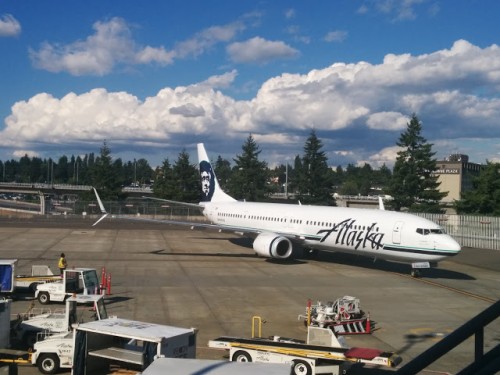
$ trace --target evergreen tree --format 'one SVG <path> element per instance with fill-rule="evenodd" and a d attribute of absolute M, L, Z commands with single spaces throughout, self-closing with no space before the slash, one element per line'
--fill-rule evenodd
<path fill-rule="evenodd" d="M 118 174 L 114 164 L 112 162 L 111 151 L 105 140 L 100 150 L 100 156 L 96 158 L 94 163 L 90 169 L 91 171 L 92 185 L 97 189 L 102 200 L 116 200 L 121 194 L 121 183 L 118 177 Z"/>
<path fill-rule="evenodd" d="M 67 156 L 64 155 L 59 158 L 58 164 L 57 162 L 57 167 L 54 172 L 55 177 L 55 181 L 59 183 L 67 183 L 68 179 L 68 173 L 69 165 Z"/>
<path fill-rule="evenodd" d="M 154 195 L 160 198 L 169 199 L 173 199 L 174 195 L 174 182 L 172 168 L 168 159 L 165 159 L 162 164 L 162 166 L 156 169 L 155 174 L 155 182 L 153 186 L 153 191 Z"/>
<path fill-rule="evenodd" d="M 216 161 L 215 166 L 215 173 L 217 177 L 220 186 L 222 190 L 227 191 L 228 187 L 229 187 L 231 175 L 232 173 L 230 163 L 229 161 L 224 159 L 219 155 Z"/>
<path fill-rule="evenodd" d="M 458 214 L 479 214 L 496 216 L 500 216 L 500 163 L 487 162 L 487 165 L 481 170 L 480 175 L 473 180 L 473 190 L 462 193 L 462 199 L 455 203 Z"/>
<path fill-rule="evenodd" d="M 413 114 L 410 121 L 407 125 L 406 130 L 401 134 L 397 145 L 403 149 L 398 152 L 391 182 L 388 190 L 393 199 L 389 204 L 394 210 L 399 211 L 403 208 L 416 212 L 424 212 L 439 213 L 443 211 L 440 206 L 440 202 L 448 193 L 438 191 L 439 184 L 437 176 L 432 174 L 437 170 L 437 161 L 432 157 L 436 154 L 432 150 L 432 145 L 421 135 L 422 129 L 421 124 L 415 113 Z"/>
<path fill-rule="evenodd" d="M 189 155 L 184 149 L 179 155 L 172 169 L 172 173 L 175 190 L 175 194 L 173 198 L 175 200 L 183 202 L 189 202 L 196 203 L 200 201 L 201 182 L 199 176 L 198 170 L 194 165 L 190 164 Z"/>
<path fill-rule="evenodd" d="M 312 204 L 336 205 L 332 195 L 332 172 L 328 166 L 325 152 L 321 150 L 323 146 L 321 140 L 317 137 L 316 132 L 312 130 L 304 146 L 304 154 L 302 158 L 302 167 L 299 180 L 299 191 L 300 199 L 304 202 Z"/>
<path fill-rule="evenodd" d="M 288 193 L 297 193 L 300 191 L 300 187 L 303 186 L 302 177 L 305 175 L 303 174 L 302 161 L 300 155 L 296 155 L 294 159 L 293 173 L 289 176 L 289 180 Z"/>
<path fill-rule="evenodd" d="M 267 170 L 267 163 L 258 159 L 258 157 L 261 152 L 252 135 L 250 135 L 242 147 L 243 153 L 236 157 L 231 180 L 231 187 L 230 194 L 237 199 L 242 199 L 250 201 L 256 201 L 261 200 L 266 196 Z"/>

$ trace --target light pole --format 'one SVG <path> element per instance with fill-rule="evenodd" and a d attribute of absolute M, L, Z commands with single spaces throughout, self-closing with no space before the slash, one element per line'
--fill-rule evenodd
<path fill-rule="evenodd" d="M 136 160 L 134 157 L 134 180 L 133 184 L 135 187 L 137 183 L 136 170 Z"/>
<path fill-rule="evenodd" d="M 286 162 L 285 175 L 285 198 L 288 199 L 288 162 Z"/>

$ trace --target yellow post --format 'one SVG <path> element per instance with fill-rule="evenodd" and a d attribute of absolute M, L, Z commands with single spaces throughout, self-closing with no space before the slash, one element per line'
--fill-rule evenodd
<path fill-rule="evenodd" d="M 258 326 L 258 338 L 261 338 L 262 332 L 262 320 L 260 316 L 253 316 L 252 319 L 252 338 L 255 338 L 255 325 L 257 322 Z"/>
<path fill-rule="evenodd" d="M 311 301 L 312 300 L 308 299 L 307 306 L 307 326 L 309 327 L 311 324 Z"/>

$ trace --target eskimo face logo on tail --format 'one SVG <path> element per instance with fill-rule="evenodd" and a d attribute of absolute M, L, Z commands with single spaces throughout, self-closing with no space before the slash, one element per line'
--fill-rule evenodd
<path fill-rule="evenodd" d="M 201 202 L 210 202 L 214 193 L 215 181 L 215 176 L 211 166 L 209 162 L 205 161 L 201 161 L 199 166 L 200 168 L 200 175 L 201 179 L 202 191 Z"/>

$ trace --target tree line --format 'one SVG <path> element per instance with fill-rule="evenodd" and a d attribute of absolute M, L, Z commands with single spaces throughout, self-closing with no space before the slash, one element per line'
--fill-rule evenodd
<path fill-rule="evenodd" d="M 438 213 L 443 212 L 441 201 L 448 193 L 439 191 L 439 183 L 434 172 L 438 169 L 432 146 L 422 135 L 422 124 L 414 113 L 396 143 L 400 148 L 393 170 L 384 165 L 374 170 L 367 162 L 363 166 L 350 164 L 345 169 L 340 166 L 334 169 L 330 167 L 321 141 L 313 129 L 304 145 L 302 155 L 297 155 L 291 164 L 270 168 L 265 161 L 259 159 L 261 149 L 251 134 L 242 145 L 242 152 L 231 161 L 219 157 L 212 163 L 222 188 L 229 194 L 237 199 L 252 201 L 267 201 L 277 193 L 286 193 L 305 204 L 335 205 L 334 193 L 342 195 L 363 195 L 384 194 L 393 197 L 387 204 L 395 211 L 427 212 Z M 18 160 L 0 161 L 0 181 L 38 183 L 61 183 L 91 185 L 99 189 L 101 197 L 108 200 L 125 198 L 121 187 L 144 185 L 151 186 L 156 197 L 186 202 L 199 202 L 200 182 L 197 166 L 191 163 L 189 154 L 183 149 L 174 162 L 164 159 L 161 166 L 153 169 L 146 159 L 127 161 L 112 158 L 110 149 L 105 140 L 98 156 L 93 153 L 82 156 L 62 156 L 57 160 L 24 156 Z M 500 215 L 500 164 L 488 162 L 474 182 L 474 189 L 464 193 L 461 200 L 454 204 L 459 213 Z M 93 199 L 89 194 L 83 194 L 82 199 Z"/>

